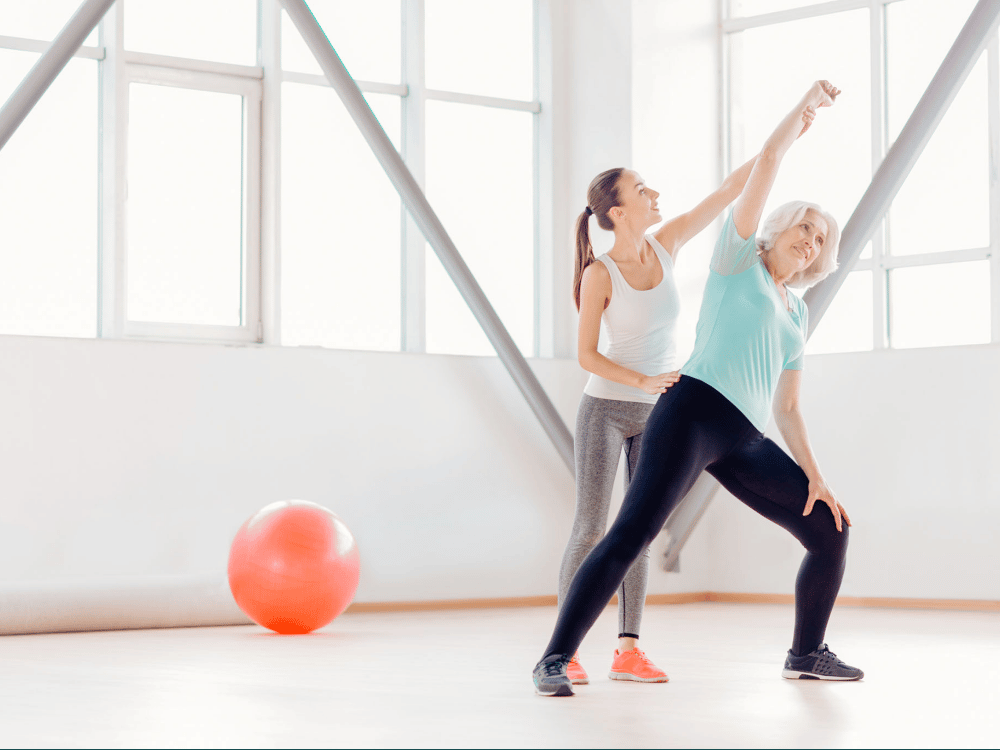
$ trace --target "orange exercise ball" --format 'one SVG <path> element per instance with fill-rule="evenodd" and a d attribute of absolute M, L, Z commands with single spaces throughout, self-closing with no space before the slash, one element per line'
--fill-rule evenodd
<path fill-rule="evenodd" d="M 228 563 L 228 581 L 236 603 L 254 622 L 282 634 L 304 634 L 325 626 L 346 609 L 355 595 L 360 573 L 360 560 L 354 537 L 340 518 L 323 506 L 303 500 L 289 500 L 268 504 L 246 521 L 238 531 L 231 547 Z"/>

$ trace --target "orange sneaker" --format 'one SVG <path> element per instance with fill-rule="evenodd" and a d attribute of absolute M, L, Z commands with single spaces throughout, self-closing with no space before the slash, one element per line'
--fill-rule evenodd
<path fill-rule="evenodd" d="M 617 680 L 635 681 L 647 683 L 669 682 L 667 674 L 653 664 L 641 650 L 635 648 L 620 654 L 616 648 L 615 655 L 609 676 L 610 679 Z"/>
<path fill-rule="evenodd" d="M 572 684 L 589 684 L 589 677 L 579 661 L 579 657 L 577 652 L 571 659 L 567 667 L 567 674 Z"/>

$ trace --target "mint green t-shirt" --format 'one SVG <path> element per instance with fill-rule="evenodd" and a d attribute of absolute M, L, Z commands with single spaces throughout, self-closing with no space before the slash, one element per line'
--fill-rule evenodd
<path fill-rule="evenodd" d="M 762 433 L 769 421 L 773 397 L 782 371 L 786 369 L 802 370 L 808 310 L 801 298 L 789 292 L 787 296 L 791 310 L 787 309 L 773 280 L 757 253 L 755 235 L 743 240 L 737 232 L 730 211 L 716 246 L 699 316 L 694 351 L 680 373 L 699 379 L 713 387 L 733 403 Z"/>

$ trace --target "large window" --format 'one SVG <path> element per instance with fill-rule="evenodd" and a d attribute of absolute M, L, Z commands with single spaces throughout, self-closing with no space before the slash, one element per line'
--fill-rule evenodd
<path fill-rule="evenodd" d="M 430 203 L 524 355 L 535 353 L 534 135 L 534 5 L 531 0 L 497 3 L 439 0 L 354 3 L 343 0 L 314 0 L 309 6 L 366 96 L 370 107 L 427 192 Z M 433 252 L 407 215 L 394 189 L 286 14 L 282 14 L 281 225 L 281 342 L 288 344 L 460 354 L 492 354 L 491 346 Z M 491 34 L 469 33 L 488 28 Z"/>
<path fill-rule="evenodd" d="M 0 155 L 0 199 L 4 208 L 0 310 L 0 333 L 234 341 L 391 351 L 491 354 L 492 349 L 300 35 L 277 0 L 118 0 Z M 460 0 L 309 0 L 308 5 L 409 167 L 523 353 L 537 354 L 535 121 L 537 113 L 534 0 L 471 3 Z M 78 0 L 0 1 L 0 100 L 5 100 L 80 4 Z"/>
<path fill-rule="evenodd" d="M 791 198 L 814 200 L 832 212 L 843 227 L 974 7 L 976 0 L 882 0 L 812 3 L 799 0 L 729 0 L 723 26 L 727 55 L 729 161 L 735 166 L 761 146 L 774 122 L 816 78 L 828 78 L 845 91 L 834 108 L 819 118 L 820 137 L 808 134 L 789 155 L 772 192 L 769 209 Z M 811 353 L 1000 342 L 1000 264 L 997 260 L 1000 220 L 996 179 L 990 177 L 990 152 L 1000 130 L 998 100 L 998 43 L 995 37 L 971 72 L 891 206 L 887 217 L 858 260 L 807 346 Z"/>

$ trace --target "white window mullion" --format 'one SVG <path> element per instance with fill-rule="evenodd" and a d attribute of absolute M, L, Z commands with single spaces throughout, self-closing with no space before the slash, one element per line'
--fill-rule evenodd
<path fill-rule="evenodd" d="M 257 86 L 253 95 L 243 97 L 244 126 L 243 133 L 246 140 L 243 149 L 243 222 L 242 241 L 243 247 L 242 282 L 243 286 L 242 303 L 243 325 L 252 341 L 259 343 L 263 341 L 262 308 L 262 274 L 261 253 L 262 229 L 261 225 L 262 205 L 262 86 Z"/>
<path fill-rule="evenodd" d="M 743 31 L 748 29 L 817 17 L 866 7 L 871 0 L 830 0 L 826 1 L 758 15 L 733 18 L 725 18 L 722 22 L 722 33 L 729 33 Z"/>
<path fill-rule="evenodd" d="M 888 270 L 899 268 L 905 268 L 928 265 L 941 265 L 951 263 L 969 262 L 989 259 L 991 255 L 990 247 L 940 251 L 932 253 L 923 253 L 911 255 L 887 256 L 882 258 L 882 266 Z"/>
<path fill-rule="evenodd" d="M 6 49 L 20 51 L 42 53 L 48 50 L 51 45 L 51 41 L 39 40 L 4 35 L 0 35 L 0 49 Z M 82 46 L 73 54 L 74 58 L 105 60 L 105 51 L 102 45 L 97 46 Z"/>
<path fill-rule="evenodd" d="M 406 85 L 402 84 L 393 84 L 355 79 L 355 83 L 363 93 L 377 93 L 401 96 L 406 96 L 408 92 Z M 325 75 L 305 73 L 293 71 L 282 71 L 281 75 L 282 81 L 333 88 Z"/>
<path fill-rule="evenodd" d="M 870 63 L 872 176 L 884 160 L 887 150 L 887 83 L 885 14 L 884 5 L 880 0 L 870 0 Z M 888 278 L 884 260 L 887 254 L 887 235 L 888 219 L 885 215 L 872 237 L 872 280 L 873 298 L 872 302 L 873 350 L 887 349 L 888 343 L 889 321 Z"/>
<path fill-rule="evenodd" d="M 550 248 L 546 248 L 543 256 L 540 222 L 542 217 L 541 198 L 541 179 L 542 161 L 540 151 L 540 122 L 537 112 L 532 121 L 532 181 L 533 199 L 532 203 L 533 217 L 533 309 L 532 313 L 533 329 L 533 353 L 534 357 L 553 356 L 551 315 L 544 315 L 546 327 L 543 332 L 543 305 L 547 308 L 551 307 L 552 300 L 545 295 L 543 289 L 543 275 L 546 282 L 551 283 L 550 273 L 543 273 L 543 267 L 552 266 L 553 260 Z M 540 24 L 538 0 L 532 2 L 532 98 L 537 104 L 540 100 L 541 85 L 539 60 L 540 56 Z M 550 197 L 548 190 L 545 196 Z"/>
<path fill-rule="evenodd" d="M 990 144 L 989 182 L 990 228 L 991 317 L 991 341 L 1000 344 L 1000 43 L 995 33 L 988 46 L 988 128 Z"/>
<path fill-rule="evenodd" d="M 572 318 L 567 308 L 573 309 L 565 290 L 571 285 L 570 264 L 563 262 L 571 256 L 564 254 L 565 243 L 557 242 L 556 218 L 566 201 L 565 192 L 556 189 L 559 164 L 564 162 L 566 153 L 565 140 L 558 137 L 565 113 L 553 104 L 556 100 L 559 72 L 565 64 L 566 56 L 562 55 L 564 30 L 563 6 L 550 0 L 536 0 L 534 4 L 535 43 L 534 96 L 539 103 L 539 113 L 534 116 L 536 222 L 535 229 L 535 296 L 536 314 L 535 347 L 537 356 L 545 358 L 567 356 L 574 350 Z"/>
<path fill-rule="evenodd" d="M 124 51 L 125 64 L 174 69 L 180 71 L 191 71 L 197 73 L 209 73 L 258 79 L 263 78 L 263 69 L 259 66 L 250 66 L 191 59 L 172 56 L 130 51 Z"/>
<path fill-rule="evenodd" d="M 100 45 L 104 48 L 104 58 L 99 62 L 100 88 L 99 193 L 100 197 L 98 259 L 97 336 L 103 338 L 119 338 L 123 336 L 125 315 L 125 227 L 126 149 L 128 90 L 124 59 L 122 3 L 115 3 L 99 24 Z"/>
<path fill-rule="evenodd" d="M 259 79 L 215 73 L 135 63 L 125 65 L 127 83 L 139 83 L 218 93 L 226 93 L 244 96 L 259 92 L 261 84 Z"/>
<path fill-rule="evenodd" d="M 732 85 L 731 46 L 733 42 L 734 36 L 725 32 L 721 23 L 717 33 L 718 52 L 720 64 L 719 111 L 722 116 L 719 134 L 719 146 L 720 152 L 719 171 L 716 178 L 720 184 L 731 171 L 733 162 L 732 153 Z M 718 0 L 718 10 L 720 19 L 724 20 L 731 14 L 730 0 Z"/>
<path fill-rule="evenodd" d="M 426 99 L 425 66 L 424 0 L 401 0 L 403 20 L 403 81 L 408 93 L 402 100 L 402 155 L 417 184 L 425 189 L 425 103 Z M 425 237 L 405 207 L 401 205 L 402 218 L 401 225 L 401 348 L 404 352 L 426 352 L 426 276 Z"/>
<path fill-rule="evenodd" d="M 540 0 L 534 0 L 531 7 L 532 21 L 532 97 L 538 105 L 538 110 L 532 119 L 531 138 L 531 156 L 534 226 L 532 234 L 534 245 L 534 275 L 535 279 L 533 320 L 534 324 L 534 356 L 539 357 L 556 357 L 555 335 L 556 331 L 555 316 L 555 257 L 551 231 L 541 229 L 552 226 L 552 130 L 550 118 L 543 122 L 541 102 L 544 95 L 547 101 L 552 102 L 552 30 L 546 25 L 543 30 L 542 8 Z M 547 8 L 546 16 L 551 17 Z"/>
<path fill-rule="evenodd" d="M 281 160 L 281 8 L 278 0 L 259 0 L 259 63 L 263 70 L 263 84 L 261 114 L 261 178 L 260 309 L 258 339 L 261 343 L 281 344 L 281 264 L 280 260 Z"/>

